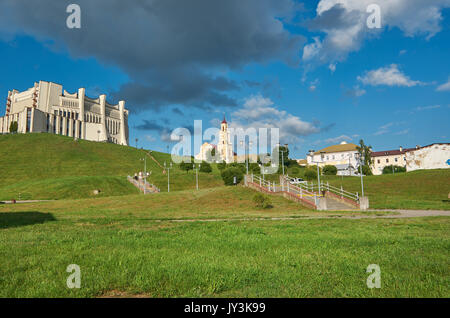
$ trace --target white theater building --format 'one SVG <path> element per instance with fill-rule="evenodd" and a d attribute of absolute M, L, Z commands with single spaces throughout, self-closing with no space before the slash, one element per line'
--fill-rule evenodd
<path fill-rule="evenodd" d="M 90 98 L 85 95 L 85 89 L 81 88 L 73 94 L 63 91 L 62 85 L 50 82 L 40 81 L 31 88 L 22 92 L 14 90 L 8 92 L 5 116 L 0 118 L 0 133 L 9 133 L 11 122 L 18 122 L 18 133 L 39 132 L 45 132 L 93 141 L 109 142 L 124 145 L 129 145 L 128 118 L 128 112 L 125 108 L 125 101 L 119 101 L 118 105 L 111 105 L 106 100 L 106 95 L 101 95 L 95 99 Z"/>

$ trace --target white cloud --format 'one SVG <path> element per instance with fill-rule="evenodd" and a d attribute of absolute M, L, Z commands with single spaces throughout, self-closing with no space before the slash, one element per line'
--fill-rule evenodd
<path fill-rule="evenodd" d="M 352 138 L 346 135 L 342 135 L 340 136 L 326 139 L 325 142 L 329 144 L 336 144 L 340 143 L 344 141 L 351 141 L 352 139 Z"/>
<path fill-rule="evenodd" d="M 380 127 L 379 127 L 378 131 L 373 134 L 376 136 L 377 136 L 385 134 L 389 132 L 391 127 L 395 124 L 393 123 L 389 123 L 384 125 Z"/>
<path fill-rule="evenodd" d="M 437 109 L 441 108 L 441 105 L 433 105 L 431 106 L 417 107 L 416 106 L 415 111 L 421 111 L 430 110 Z"/>
<path fill-rule="evenodd" d="M 321 0 L 317 6 L 315 19 L 309 24 L 312 30 L 326 33 L 323 38 L 314 38 L 314 43 L 307 44 L 304 48 L 304 60 L 308 62 L 313 60 L 319 63 L 331 63 L 344 60 L 350 52 L 359 50 L 364 40 L 381 34 L 385 28 L 399 28 L 405 36 L 411 37 L 416 36 L 425 36 L 428 40 L 441 30 L 442 10 L 450 6 L 450 0 L 330 0 Z M 367 24 L 367 19 L 370 14 L 366 12 L 368 6 L 374 3 L 379 4 L 381 12 L 382 29 L 368 29 Z"/>
<path fill-rule="evenodd" d="M 423 84 L 422 82 L 418 81 L 411 80 L 408 76 L 401 72 L 396 64 L 391 64 L 390 66 L 381 68 L 367 72 L 364 76 L 358 76 L 358 80 L 367 85 L 378 86 L 382 85 L 391 86 L 398 86 L 411 87 Z"/>
<path fill-rule="evenodd" d="M 397 135 L 407 135 L 410 131 L 410 129 L 407 129 L 400 131 L 394 134 Z"/>
<path fill-rule="evenodd" d="M 303 60 L 307 61 L 311 60 L 316 57 L 322 48 L 322 43 L 321 43 L 319 38 L 317 37 L 314 38 L 314 43 L 309 44 L 304 47 L 303 54 Z"/>
<path fill-rule="evenodd" d="M 318 79 L 315 79 L 314 81 L 310 83 L 309 90 L 312 92 L 316 91 L 317 87 L 319 84 L 320 83 Z"/>
<path fill-rule="evenodd" d="M 445 83 L 439 86 L 438 86 L 436 90 L 440 92 L 446 91 L 450 91 L 450 76 L 448 80 L 446 83 Z"/>
<path fill-rule="evenodd" d="M 332 73 L 334 73 L 336 70 L 336 64 L 333 64 L 333 63 L 329 65 L 329 68 Z"/>
<path fill-rule="evenodd" d="M 306 136 L 320 132 L 320 128 L 314 123 L 307 122 L 300 119 L 299 117 L 278 109 L 270 98 L 265 98 L 260 95 L 256 95 L 246 99 L 242 108 L 232 113 L 232 119 L 229 127 L 246 129 L 252 127 L 257 129 L 262 128 L 280 128 L 280 139 L 281 139 L 287 142 L 296 141 L 302 136 Z"/>
<path fill-rule="evenodd" d="M 346 95 L 350 96 L 351 97 L 360 97 L 366 94 L 366 90 L 360 88 L 359 85 L 355 85 L 353 88 L 346 91 Z"/>

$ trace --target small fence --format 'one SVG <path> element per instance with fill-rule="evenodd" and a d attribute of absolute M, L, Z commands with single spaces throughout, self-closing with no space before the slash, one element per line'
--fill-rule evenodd
<path fill-rule="evenodd" d="M 307 207 L 317 209 L 327 209 L 327 198 L 358 208 L 361 208 L 359 194 L 350 192 L 338 187 L 333 186 L 328 183 L 323 183 L 318 184 L 303 182 L 294 185 L 289 177 L 280 176 L 280 182 L 278 183 L 265 180 L 258 176 L 250 175 L 245 176 L 245 185 L 261 192 L 272 194 L 281 194 L 288 199 L 298 202 Z"/>
<path fill-rule="evenodd" d="M 260 177 L 252 175 L 247 175 L 245 181 L 245 185 L 256 189 L 262 192 L 274 194 L 281 194 L 285 197 L 289 199 L 294 200 L 310 208 L 316 209 L 318 205 L 318 194 L 290 184 L 288 182 L 287 184 L 283 183 L 277 184 L 274 182 L 264 180 Z"/>
<path fill-rule="evenodd" d="M 319 194 L 319 196 L 327 196 L 352 205 L 358 207 L 360 206 L 360 198 L 358 192 L 354 193 L 344 190 L 342 186 L 340 188 L 330 185 L 327 181 L 327 183 L 320 182 L 320 187 L 318 183 L 315 184 L 313 183 L 302 182 L 298 184 L 298 187 L 311 192 Z M 288 175 L 284 179 L 281 175 L 280 181 L 290 184 L 292 180 Z"/>
<path fill-rule="evenodd" d="M 137 180 L 134 178 L 128 175 L 127 180 L 140 190 L 142 192 L 145 194 L 155 193 L 159 193 L 160 191 L 160 189 L 154 185 L 150 183 L 149 184 L 146 180 L 142 178 Z"/>

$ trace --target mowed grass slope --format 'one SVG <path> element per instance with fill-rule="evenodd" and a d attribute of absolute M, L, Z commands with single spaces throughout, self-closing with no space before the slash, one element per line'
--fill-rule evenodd
<path fill-rule="evenodd" d="M 137 189 L 126 180 L 126 176 L 144 170 L 144 163 L 141 159 L 147 156 L 147 170 L 152 172 L 149 181 L 160 187 L 162 191 L 167 191 L 167 176 L 159 166 L 143 150 L 107 143 L 99 143 L 82 140 L 74 141 L 72 138 L 49 134 L 15 134 L 15 135 L 0 135 L 0 200 L 19 199 L 19 192 L 21 199 L 51 199 L 92 197 L 94 188 L 101 190 L 100 196 L 104 196 L 139 193 Z M 192 173 L 181 172 L 176 164 L 171 172 L 172 184 L 171 190 L 193 189 L 195 185 L 195 179 Z M 220 178 L 217 173 L 207 174 L 200 173 L 201 182 L 203 187 L 210 187 L 222 185 Z M 167 154 L 152 152 L 161 165 L 165 161 L 169 162 L 171 156 Z"/>
<path fill-rule="evenodd" d="M 450 169 L 441 169 L 437 170 L 425 170 L 403 173 L 375 176 L 368 176 L 363 178 L 365 195 L 369 197 L 371 208 L 384 209 L 429 209 L 450 210 L 450 201 L 448 198 L 450 191 Z M 324 176 L 324 181 L 338 187 L 343 186 L 345 190 L 355 192 L 361 193 L 361 179 L 358 177 L 334 177 Z"/>
<path fill-rule="evenodd" d="M 450 223 L 447 217 L 411 219 L 373 219 L 353 220 L 336 218 L 316 220 L 306 220 L 301 217 L 318 213 L 301 209 L 298 205 L 273 196 L 273 208 L 268 210 L 257 209 L 251 201 L 254 192 L 236 187 L 205 189 L 193 194 L 189 191 L 163 193 L 157 196 L 134 195 L 130 196 L 47 202 L 19 205 L 0 205 L 0 297 L 94 297 L 119 293 L 157 297 L 449 297 L 450 275 Z M 368 289 L 366 284 L 368 264 L 377 264 L 381 267 L 382 289 Z M 68 264 L 78 264 L 81 269 L 81 289 L 73 290 L 66 288 Z M 252 218 L 292 216 L 297 220 L 256 220 Z M 191 222 L 200 218 L 210 222 Z M 226 222 L 211 219 L 226 218 Z"/>

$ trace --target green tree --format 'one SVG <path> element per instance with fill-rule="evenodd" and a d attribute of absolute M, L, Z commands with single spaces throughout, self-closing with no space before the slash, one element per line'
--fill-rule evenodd
<path fill-rule="evenodd" d="M 236 176 L 236 184 L 239 184 L 243 179 L 244 175 L 240 169 L 236 167 L 230 167 L 222 171 L 221 176 L 223 180 L 225 185 L 230 186 L 234 185 L 234 179 Z"/>
<path fill-rule="evenodd" d="M 209 173 L 213 172 L 212 171 L 212 168 L 210 164 L 207 162 L 204 161 L 201 163 L 200 172 Z"/>
<path fill-rule="evenodd" d="M 222 170 L 226 169 L 227 165 L 226 163 L 222 161 L 223 162 L 218 163 L 217 166 L 220 171 L 224 171 Z"/>
<path fill-rule="evenodd" d="M 361 157 L 364 157 L 364 160 L 363 165 L 367 166 L 371 166 L 372 164 L 371 151 L 372 153 L 372 147 L 370 146 L 365 145 L 363 139 L 361 139 L 358 146 L 356 148 L 358 152 Z"/>
<path fill-rule="evenodd" d="M 325 165 L 323 168 L 323 174 L 326 175 L 337 175 L 337 167 L 333 165 Z"/>
<path fill-rule="evenodd" d="M 259 174 L 261 173 L 261 169 L 259 165 L 256 163 L 250 163 L 249 166 L 249 172 L 253 173 L 254 174 Z"/>
<path fill-rule="evenodd" d="M 289 148 L 285 146 L 278 146 L 273 149 L 274 152 L 278 151 L 279 157 L 279 165 L 281 166 L 283 163 L 284 161 L 284 165 L 287 166 L 289 165 Z"/>
<path fill-rule="evenodd" d="M 316 179 L 317 179 L 317 173 L 316 168 L 310 167 L 305 169 L 304 177 L 308 180 L 310 181 Z"/>
<path fill-rule="evenodd" d="M 192 162 L 184 162 L 184 161 L 179 164 L 180 171 L 181 170 L 186 171 L 187 173 L 191 170 L 193 170 L 193 166 Z"/>

